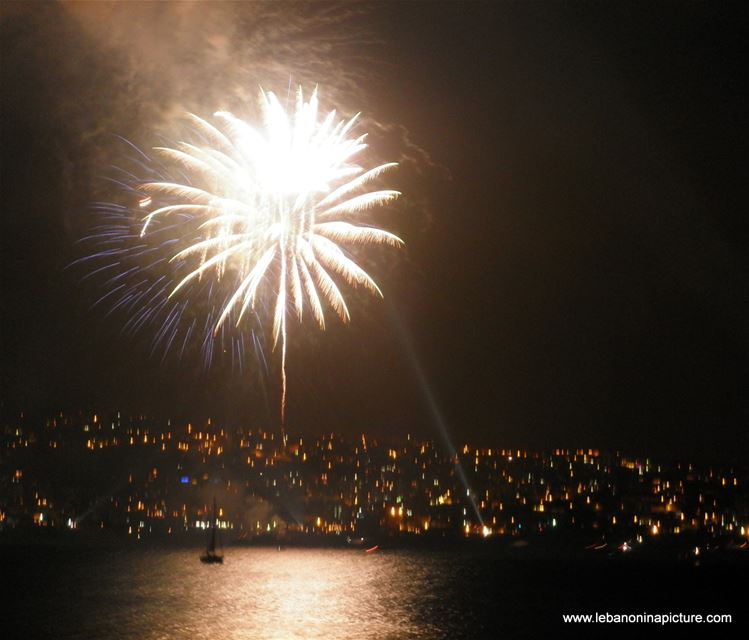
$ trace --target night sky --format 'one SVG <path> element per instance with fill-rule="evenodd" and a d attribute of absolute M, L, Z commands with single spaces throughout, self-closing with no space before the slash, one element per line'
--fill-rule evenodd
<path fill-rule="evenodd" d="M 5 4 L 0 9 L 2 272 L 2 400 L 5 411 L 106 408 L 191 418 L 212 415 L 251 426 L 278 427 L 278 357 L 268 349 L 269 374 L 241 373 L 221 360 L 206 371 L 195 358 L 150 353 L 150 334 L 122 335 L 125 318 L 91 305 L 103 292 L 79 269 L 65 268 L 85 250 L 76 242 L 91 229 L 93 201 L 119 198 L 107 178 L 123 157 L 121 136 L 144 148 L 155 145 L 185 109 L 204 115 L 255 99 L 258 84 L 283 94 L 289 84 L 320 85 L 321 97 L 348 114 L 363 110 L 373 155 L 402 163 L 392 183 L 405 194 L 395 205 L 373 213 L 372 221 L 404 237 L 407 249 L 360 254 L 386 296 L 382 301 L 349 291 L 352 324 L 342 327 L 330 314 L 327 333 L 290 324 L 288 428 L 295 431 L 423 435 L 438 438 L 434 409 L 442 416 L 456 445 L 468 440 L 494 446 L 621 448 L 627 451 L 731 459 L 749 452 L 749 223 L 747 219 L 747 17 L 743 3 L 653 2 L 562 2 L 329 4 Z"/>

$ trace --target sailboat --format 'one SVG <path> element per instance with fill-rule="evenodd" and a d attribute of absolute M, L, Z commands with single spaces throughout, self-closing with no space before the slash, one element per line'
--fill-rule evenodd
<path fill-rule="evenodd" d="M 217 528 L 216 501 L 214 497 L 213 504 L 213 511 L 212 526 L 210 527 L 210 531 L 208 545 L 205 554 L 201 555 L 200 558 L 201 562 L 210 564 L 215 563 L 223 563 L 223 555 L 216 554 Z"/>

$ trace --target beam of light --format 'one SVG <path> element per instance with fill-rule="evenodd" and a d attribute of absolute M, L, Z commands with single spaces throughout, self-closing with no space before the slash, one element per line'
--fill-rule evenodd
<path fill-rule="evenodd" d="M 272 312 L 272 347 L 281 346 L 281 426 L 284 422 L 286 401 L 287 315 L 295 315 L 300 323 L 307 312 L 321 328 L 325 329 L 324 305 L 330 306 L 344 323 L 350 320 L 349 310 L 334 277 L 383 296 L 375 281 L 344 252 L 341 245 L 402 245 L 402 240 L 390 232 L 360 223 L 364 211 L 391 201 L 401 194 L 393 190 L 366 191 L 367 184 L 397 164 L 391 162 L 366 170 L 356 161 L 366 147 L 364 135 L 351 135 L 358 116 L 348 120 L 338 119 L 334 110 L 321 117 L 316 89 L 306 102 L 300 87 L 292 114 L 287 112 L 273 92 L 259 91 L 263 125 L 257 128 L 225 111 L 215 112 L 216 126 L 194 115 L 189 116 L 206 144 L 178 143 L 174 148 L 160 147 L 155 151 L 185 170 L 191 184 L 157 180 L 141 183 L 139 206 L 146 211 L 140 236 L 147 236 L 155 222 L 183 215 L 200 221 L 198 237 L 191 237 L 188 246 L 173 253 L 170 260 L 185 267 L 186 273 L 173 288 L 169 297 L 183 295 L 191 285 L 208 277 L 225 282 L 230 293 L 212 325 L 215 336 L 230 317 L 238 327 L 246 312 L 255 310 L 264 295 Z"/>
<path fill-rule="evenodd" d="M 416 379 L 420 391 L 433 423 L 440 435 L 450 457 L 454 462 L 457 475 L 465 491 L 474 512 L 482 528 L 485 529 L 485 523 L 475 500 L 474 493 L 471 489 L 468 480 L 450 436 L 447 424 L 440 409 L 425 372 L 414 349 L 412 339 L 394 307 L 390 307 L 390 314 L 397 334 Z"/>

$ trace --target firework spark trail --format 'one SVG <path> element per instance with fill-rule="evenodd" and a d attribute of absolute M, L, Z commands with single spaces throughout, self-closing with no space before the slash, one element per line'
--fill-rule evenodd
<path fill-rule="evenodd" d="M 248 309 L 255 310 L 262 288 L 266 295 L 273 295 L 272 345 L 281 344 L 281 426 L 284 422 L 286 399 L 287 313 L 294 312 L 301 322 L 306 306 L 321 329 L 325 328 L 323 301 L 330 305 L 344 323 L 351 317 L 342 294 L 331 274 L 339 275 L 350 285 L 361 286 L 382 297 L 382 292 L 370 276 L 344 252 L 340 244 L 371 244 L 402 245 L 402 239 L 382 229 L 349 222 L 368 209 L 388 202 L 401 195 L 395 190 L 366 191 L 366 185 L 397 163 L 388 163 L 366 170 L 354 160 L 366 148 L 365 135 L 354 137 L 351 132 L 358 118 L 336 120 L 335 110 L 320 118 L 316 89 L 307 102 L 299 88 L 293 113 L 289 115 L 272 92 L 259 91 L 263 125 L 258 129 L 224 111 L 214 114 L 222 125 L 216 126 L 194 115 L 189 116 L 208 144 L 199 145 L 180 142 L 175 148 L 159 147 L 155 150 L 188 172 L 190 184 L 161 181 L 146 182 L 140 186 L 143 207 L 152 209 L 144 218 L 141 236 L 146 236 L 154 220 L 176 215 L 201 220 L 199 238 L 172 256 L 172 262 L 193 262 L 193 268 L 173 287 L 170 297 L 212 272 L 216 280 L 229 279 L 233 291 L 212 328 L 215 336 L 231 314 L 238 326 Z"/>
<path fill-rule="evenodd" d="M 118 314 L 126 317 L 121 328 L 122 333 L 137 334 L 151 326 L 150 354 L 154 355 L 160 347 L 163 363 L 171 350 L 176 350 L 180 359 L 184 358 L 195 337 L 202 353 L 201 363 L 206 370 L 211 367 L 216 354 L 232 353 L 231 365 L 242 371 L 245 351 L 244 334 L 231 325 L 223 325 L 219 335 L 214 336 L 215 321 L 227 298 L 226 293 L 211 280 L 192 287 L 191 298 L 168 298 L 178 281 L 176 276 L 183 266 L 180 262 L 170 262 L 171 255 L 197 234 L 185 231 L 197 224 L 198 220 L 187 215 L 167 221 L 151 231 L 146 239 L 141 237 L 142 221 L 142 193 L 137 190 L 143 179 L 120 167 L 111 167 L 117 174 L 126 176 L 125 180 L 102 179 L 115 185 L 125 204 L 110 202 L 97 202 L 92 205 L 95 221 L 88 234 L 79 240 L 80 245 L 88 249 L 83 256 L 69 264 L 67 268 L 84 267 L 86 271 L 79 281 L 100 280 L 98 287 L 104 291 L 93 301 L 92 308 L 106 307 L 104 318 Z M 175 173 L 156 164 L 128 140 L 115 136 L 138 154 L 138 158 L 127 157 L 140 173 L 159 180 L 172 179 Z M 254 313 L 254 325 L 250 330 L 253 348 L 259 366 L 258 375 L 267 375 L 268 371 L 257 332 L 260 327 L 260 318 Z"/>

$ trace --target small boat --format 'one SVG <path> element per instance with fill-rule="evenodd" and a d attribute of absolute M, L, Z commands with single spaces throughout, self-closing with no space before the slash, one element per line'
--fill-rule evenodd
<path fill-rule="evenodd" d="M 200 558 L 201 562 L 206 564 L 223 563 L 223 554 L 216 554 L 217 530 L 216 502 L 214 497 L 213 504 L 213 511 L 212 526 L 210 527 L 210 531 L 208 545 L 205 554 L 201 555 Z"/>

